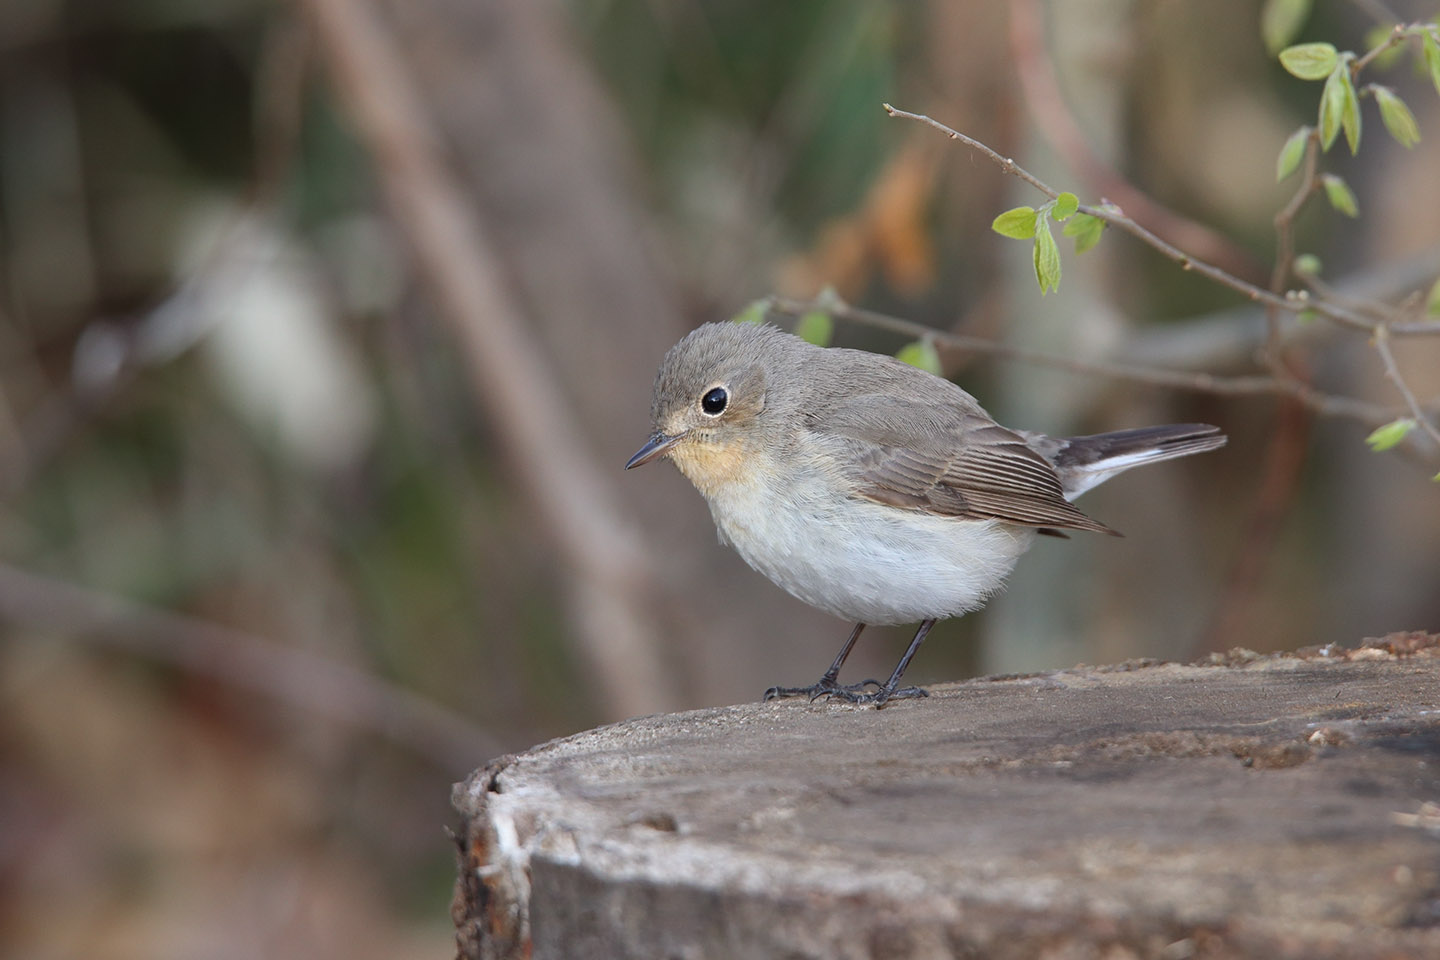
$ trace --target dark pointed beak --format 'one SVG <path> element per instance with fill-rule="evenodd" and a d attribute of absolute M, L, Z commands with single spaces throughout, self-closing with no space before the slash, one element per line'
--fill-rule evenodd
<path fill-rule="evenodd" d="M 643 465 L 663 455 L 686 436 L 686 432 L 682 432 L 672 436 L 657 431 L 649 439 L 630 459 L 625 466 L 626 470 Z"/>

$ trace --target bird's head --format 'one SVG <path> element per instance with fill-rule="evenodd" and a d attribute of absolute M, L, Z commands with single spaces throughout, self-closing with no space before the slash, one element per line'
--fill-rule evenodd
<path fill-rule="evenodd" d="M 658 373 L 652 397 L 653 435 L 626 465 L 626 470 L 667 456 L 706 497 L 730 483 L 744 480 L 770 445 L 781 439 L 775 434 L 775 389 L 796 344 L 805 343 L 773 327 L 729 322 L 702 325 L 677 343 L 666 355 Z"/>

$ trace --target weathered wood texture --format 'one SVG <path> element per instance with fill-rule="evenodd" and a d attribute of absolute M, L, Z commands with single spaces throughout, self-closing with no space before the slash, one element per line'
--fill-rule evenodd
<path fill-rule="evenodd" d="M 789 701 L 642 718 L 594 730 L 495 761 L 456 788 L 462 867 L 455 905 L 461 956 L 475 958 L 716 958 L 1147 957 L 1440 958 L 1440 736 L 1440 637 L 1410 633 L 1357 649 L 1260 658 L 1237 656 L 1209 665 L 1140 664 L 968 682 L 934 688 L 931 698 L 876 709 Z"/>

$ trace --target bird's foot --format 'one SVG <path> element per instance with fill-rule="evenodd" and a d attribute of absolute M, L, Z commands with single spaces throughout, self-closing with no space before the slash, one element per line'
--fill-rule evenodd
<path fill-rule="evenodd" d="M 854 684 L 840 685 L 831 677 L 822 677 L 820 681 L 805 687 L 786 687 L 774 686 L 766 690 L 762 698 L 763 702 L 775 699 L 795 697 L 805 697 L 812 702 L 822 696 L 827 697 L 838 696 L 842 698 L 857 696 L 874 696 L 874 691 L 868 694 L 864 692 L 867 687 L 875 687 L 875 693 L 883 689 L 883 685 L 875 679 L 868 679 Z"/>
<path fill-rule="evenodd" d="M 857 705 L 874 705 L 877 709 L 894 700 L 929 697 L 928 690 L 914 686 L 905 687 L 890 691 L 877 684 L 878 689 L 872 692 L 862 692 L 850 689 L 837 689 L 828 695 L 834 698 Z"/>

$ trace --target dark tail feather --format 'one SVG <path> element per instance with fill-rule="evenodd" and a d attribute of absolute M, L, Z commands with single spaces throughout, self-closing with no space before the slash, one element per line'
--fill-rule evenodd
<path fill-rule="evenodd" d="M 1052 457 L 1067 497 L 1072 498 L 1111 477 L 1132 467 L 1208 451 L 1224 446 L 1228 438 L 1216 427 L 1205 424 L 1174 424 L 1133 429 L 1065 439 Z"/>

